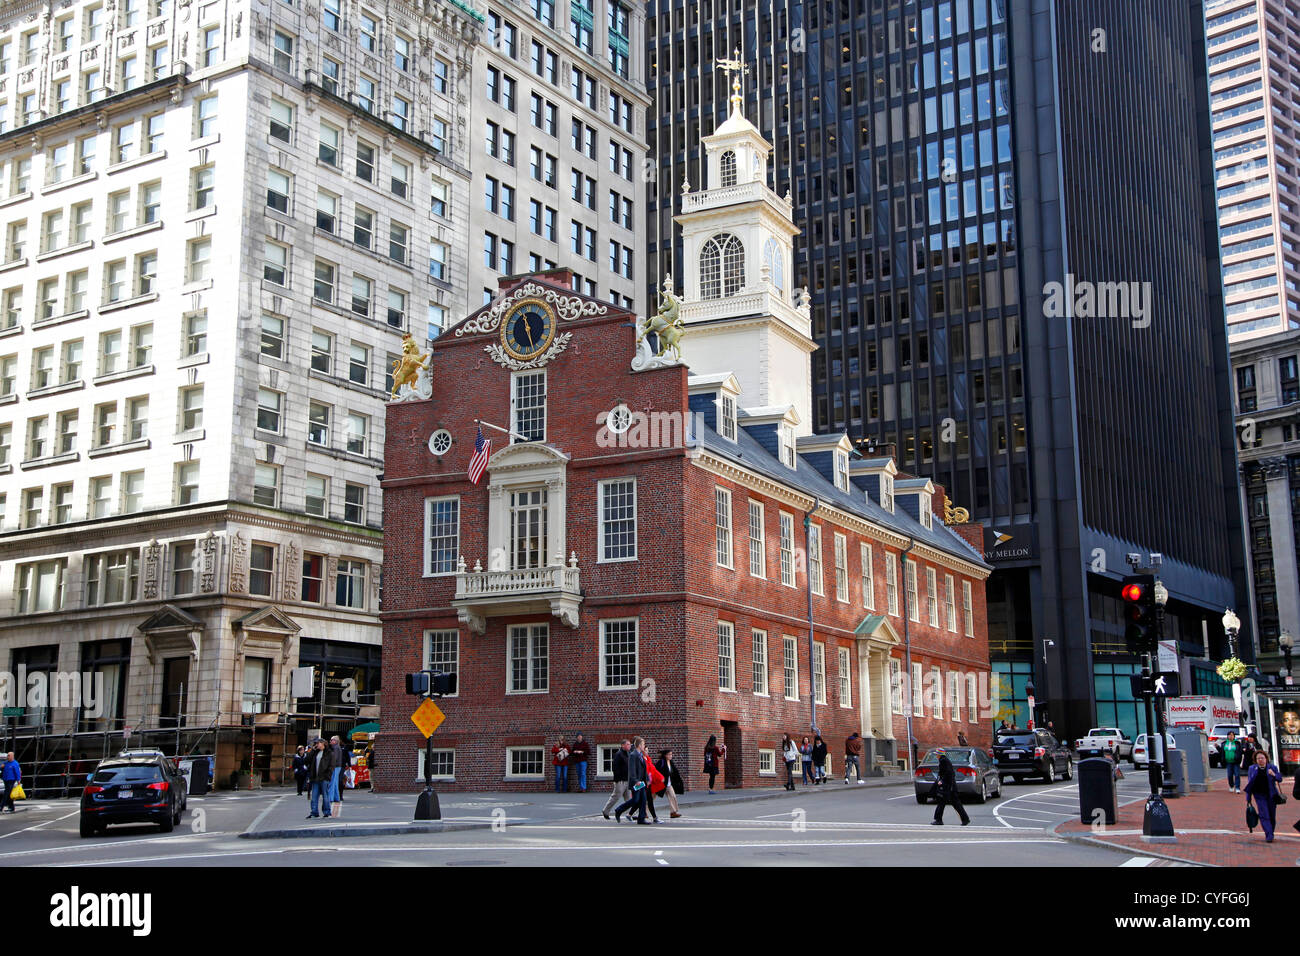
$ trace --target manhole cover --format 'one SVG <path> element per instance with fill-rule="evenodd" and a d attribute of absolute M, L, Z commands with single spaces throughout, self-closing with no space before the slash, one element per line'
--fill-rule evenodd
<path fill-rule="evenodd" d="M 446 863 L 447 866 L 490 866 L 505 865 L 505 861 L 499 860 L 453 860 Z"/>

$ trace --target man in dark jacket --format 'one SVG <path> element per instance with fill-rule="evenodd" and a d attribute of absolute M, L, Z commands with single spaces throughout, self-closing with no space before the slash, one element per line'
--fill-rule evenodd
<path fill-rule="evenodd" d="M 943 812 L 947 804 L 953 805 L 962 821 L 962 826 L 968 825 L 970 820 L 962 804 L 957 788 L 954 768 L 948 755 L 941 751 L 939 760 L 938 773 L 939 778 L 936 790 L 936 806 L 935 815 L 932 825 L 943 825 Z"/>
<path fill-rule="evenodd" d="M 850 768 L 854 770 L 857 784 L 865 783 L 862 778 L 860 761 L 863 750 L 863 744 L 859 733 L 855 731 L 845 741 L 845 759 L 844 784 L 848 785 Z"/>
<path fill-rule="evenodd" d="M 292 770 L 297 786 L 297 795 L 301 796 L 310 785 L 310 772 L 307 765 L 307 755 L 304 747 L 298 746 L 292 762 Z"/>
<path fill-rule="evenodd" d="M 317 738 L 314 743 L 314 749 L 308 754 L 308 763 L 311 785 L 311 811 L 308 818 L 323 816 L 327 818 L 331 816 L 331 794 L 330 790 L 335 768 L 332 751 L 326 745 L 322 738 Z M 323 806 L 323 814 L 317 812 L 318 798 Z"/>
<path fill-rule="evenodd" d="M 660 752 L 660 757 L 655 763 L 656 768 L 665 780 L 665 794 L 668 800 L 670 808 L 670 817 L 675 818 L 680 817 L 679 806 L 676 798 L 677 794 L 684 791 L 684 785 L 673 757 L 673 752 L 670 748 Z"/>
<path fill-rule="evenodd" d="M 615 752 L 612 759 L 613 787 L 611 794 L 602 811 L 604 817 L 610 820 L 610 810 L 627 798 L 629 794 L 628 783 L 628 754 L 630 742 L 627 738 L 621 741 L 620 749 Z"/>
<path fill-rule="evenodd" d="M 615 820 L 621 822 L 621 814 L 627 810 L 631 818 L 631 811 L 636 810 L 638 815 L 637 824 L 648 825 L 646 820 L 647 804 L 646 800 L 649 781 L 644 739 L 638 736 L 633 739 L 631 748 L 628 752 L 628 786 L 631 791 L 631 796 L 615 810 Z"/>

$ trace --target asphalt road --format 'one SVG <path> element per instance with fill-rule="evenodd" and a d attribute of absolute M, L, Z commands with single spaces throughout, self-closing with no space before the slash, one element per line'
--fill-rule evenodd
<path fill-rule="evenodd" d="M 911 787 L 841 788 L 814 795 L 800 793 L 749 802 L 691 808 L 684 817 L 671 821 L 661 800 L 663 825 L 649 826 L 605 821 L 599 814 L 604 795 L 579 797 L 570 817 L 532 824 L 438 834 L 363 838 L 246 840 L 238 837 L 268 805 L 268 794 L 215 794 L 191 800 L 182 825 L 169 835 L 147 826 L 120 826 L 97 838 L 81 840 L 75 802 L 31 802 L 22 812 L 0 820 L 0 866 L 100 867 L 165 866 L 576 866 L 809 865 L 848 866 L 1117 866 L 1162 865 L 1156 860 L 1063 841 L 1049 833 L 1053 825 L 1078 813 L 1076 783 L 1006 783 L 1002 799 L 968 807 L 972 825 L 963 828 L 950 808 L 943 828 L 930 825 L 934 807 L 917 805 Z M 1142 799 L 1142 782 L 1130 778 L 1121 783 L 1121 801 Z M 454 809 L 456 795 L 445 795 L 443 806 Z"/>

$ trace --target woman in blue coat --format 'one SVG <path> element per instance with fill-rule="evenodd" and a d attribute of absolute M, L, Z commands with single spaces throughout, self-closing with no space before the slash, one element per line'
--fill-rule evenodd
<path fill-rule="evenodd" d="M 1253 800 L 1267 842 L 1274 842 L 1275 809 L 1279 795 L 1278 784 L 1282 779 L 1281 773 L 1276 766 L 1268 761 L 1268 756 L 1262 749 L 1255 753 L 1254 765 L 1250 766 L 1245 790 L 1248 808 Z"/>

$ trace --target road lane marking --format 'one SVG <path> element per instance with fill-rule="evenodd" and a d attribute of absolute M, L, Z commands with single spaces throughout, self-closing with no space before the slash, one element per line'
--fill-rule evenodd
<path fill-rule="evenodd" d="M 935 838 L 925 840 L 873 841 L 749 842 L 708 842 L 679 845 L 673 849 L 702 849 L 725 848 L 735 849 L 806 848 L 822 847 L 835 848 L 851 848 L 881 846 L 943 846 L 957 848 L 991 845 L 1039 843 L 1064 845 L 1065 841 L 1054 838 L 983 839 L 946 839 L 936 833 Z M 120 860 L 48 864 L 61 867 L 80 866 L 117 866 L 178 861 L 188 859 L 214 859 L 224 857 L 244 857 L 260 855 L 282 855 L 299 852 L 307 852 L 310 848 L 276 848 L 272 849 L 148 857 Z M 493 852 L 526 852 L 587 851 L 604 852 L 643 851 L 646 847 L 635 845 L 557 845 L 553 842 L 535 845 L 493 846 Z M 339 852 L 400 853 L 421 853 L 426 855 L 432 850 L 452 852 L 483 851 L 482 843 L 463 846 L 413 847 L 336 847 Z"/>
<path fill-rule="evenodd" d="M 1151 865 L 1156 862 L 1156 858 L 1152 857 L 1131 857 L 1119 866 L 1126 867 L 1146 867 Z"/>
<path fill-rule="evenodd" d="M 79 814 L 81 809 L 79 809 L 61 817 L 54 818 L 7 834 L 0 835 L 0 839 L 2 839 L 45 827 L 49 825 Z"/>

